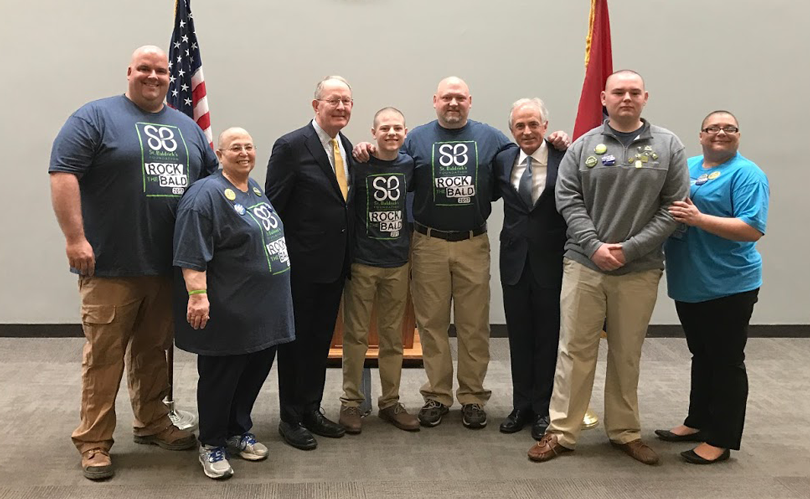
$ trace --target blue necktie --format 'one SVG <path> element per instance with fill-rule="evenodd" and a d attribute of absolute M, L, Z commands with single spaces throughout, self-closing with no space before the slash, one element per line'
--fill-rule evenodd
<path fill-rule="evenodd" d="M 519 182 L 518 193 L 521 198 L 529 209 L 533 208 L 534 203 L 532 199 L 532 190 L 533 186 L 532 175 L 532 157 L 528 156 L 525 170 L 521 176 Z"/>

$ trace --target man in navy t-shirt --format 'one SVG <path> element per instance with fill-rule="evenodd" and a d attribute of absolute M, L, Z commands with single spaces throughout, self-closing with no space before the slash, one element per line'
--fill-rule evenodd
<path fill-rule="evenodd" d="M 190 118 L 164 105 L 169 82 L 168 61 L 165 52 L 154 46 L 143 46 L 134 52 L 127 73 L 128 91 L 124 94 L 88 103 L 70 117 L 54 141 L 49 169 L 54 211 L 66 239 L 66 252 L 72 272 L 78 274 L 83 328 L 86 339 L 83 358 L 81 423 L 71 437 L 82 456 L 84 476 L 94 481 L 114 475 L 109 455 L 116 423 L 115 401 L 126 361 L 130 396 L 135 419 L 133 426 L 135 443 L 153 444 L 172 451 L 195 447 L 195 436 L 172 425 L 163 399 L 169 391 L 165 351 L 172 343 L 172 239 L 176 206 L 188 185 L 216 170 L 218 162 L 203 132 Z"/>
<path fill-rule="evenodd" d="M 379 350 L 378 361 L 382 391 L 379 401 L 379 417 L 406 431 L 416 431 L 420 429 L 416 417 L 408 413 L 398 399 L 403 356 L 402 321 L 407 304 L 409 280 L 408 265 L 410 236 L 406 221 L 406 193 L 413 174 L 413 158 L 399 152 L 406 135 L 405 118 L 399 110 L 388 106 L 375 113 L 372 132 L 377 142 L 377 151 L 367 163 L 356 165 L 352 177 L 355 205 L 354 257 L 350 276 L 346 282 L 344 292 L 343 379 L 340 422 L 348 433 L 361 433 L 361 416 L 359 407 L 365 400 L 360 387 L 367 348 L 372 307 L 376 303 Z"/>

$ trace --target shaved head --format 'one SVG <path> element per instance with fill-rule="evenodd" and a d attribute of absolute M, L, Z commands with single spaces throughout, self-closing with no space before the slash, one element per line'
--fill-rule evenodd
<path fill-rule="evenodd" d="M 225 130 L 219 135 L 218 140 L 218 149 L 224 149 L 228 147 L 235 136 L 236 137 L 240 136 L 243 137 L 247 137 L 252 143 L 252 138 L 248 132 L 244 129 L 240 127 L 232 127 Z"/>
<path fill-rule="evenodd" d="M 454 76 L 450 76 L 445 78 L 439 82 L 436 92 L 433 97 L 433 105 L 436 112 L 439 124 L 444 128 L 453 129 L 461 128 L 466 125 L 469 112 L 472 100 L 468 86 L 465 81 L 458 77 Z"/>
<path fill-rule="evenodd" d="M 149 54 L 153 54 L 157 56 L 166 59 L 168 62 L 168 58 L 165 52 L 159 47 L 152 45 L 145 45 L 136 49 L 133 53 L 131 58 L 130 67 L 138 62 L 143 55 Z"/>

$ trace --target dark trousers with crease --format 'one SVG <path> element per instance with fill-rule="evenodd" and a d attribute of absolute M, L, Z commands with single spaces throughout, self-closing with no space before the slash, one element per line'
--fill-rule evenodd
<path fill-rule="evenodd" d="M 552 392 L 558 350 L 560 323 L 560 287 L 540 287 L 532 273 L 528 259 L 519 280 L 515 285 L 502 284 L 510 351 L 511 371 L 513 387 L 513 409 L 530 410 L 539 416 L 547 416 Z"/>
<path fill-rule="evenodd" d="M 274 346 L 257 352 L 237 355 L 215 356 L 199 355 L 197 360 L 199 377 L 197 389 L 197 397 L 199 417 L 199 441 L 203 444 L 216 447 L 225 446 L 227 438 L 249 432 L 253 425 L 251 415 L 254 404 L 273 364 L 277 347 Z"/>
<path fill-rule="evenodd" d="M 720 448 L 739 450 L 743 431 L 748 393 L 748 380 L 744 361 L 749 321 L 758 298 L 758 289 L 698 303 L 675 302 L 677 312 L 686 336 L 688 347 L 692 355 L 690 403 L 688 415 L 684 422 L 686 426 L 708 432 L 707 443 Z"/>
<path fill-rule="evenodd" d="M 302 423 L 304 416 L 320 408 L 325 382 L 328 355 L 338 313 L 345 280 L 344 276 L 331 283 L 315 283 L 302 279 L 293 271 L 291 280 L 296 336 L 294 341 L 279 346 L 278 372 L 280 415 L 281 420 L 290 424 Z"/>

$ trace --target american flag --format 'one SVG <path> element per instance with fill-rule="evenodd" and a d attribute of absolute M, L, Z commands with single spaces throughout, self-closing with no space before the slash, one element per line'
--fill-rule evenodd
<path fill-rule="evenodd" d="M 190 6 L 190 0 L 176 0 L 174 29 L 172 35 L 169 53 L 170 83 L 167 98 L 168 105 L 182 112 L 191 118 L 201 127 L 213 149 L 213 140 L 200 52 Z"/>

